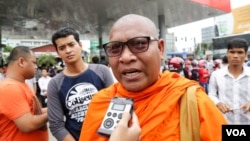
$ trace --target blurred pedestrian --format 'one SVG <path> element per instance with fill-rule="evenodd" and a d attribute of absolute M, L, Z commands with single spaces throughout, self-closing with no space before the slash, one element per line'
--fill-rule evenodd
<path fill-rule="evenodd" d="M 184 75 L 187 79 L 191 79 L 192 77 L 192 73 L 191 68 L 192 70 L 191 65 L 191 61 L 189 60 L 185 60 L 184 64 L 184 68 L 183 71 Z"/>
<path fill-rule="evenodd" d="M 162 73 L 167 70 L 169 70 L 168 64 L 169 60 L 165 60 L 163 66 L 162 64 L 161 71 Z"/>
<path fill-rule="evenodd" d="M 35 94 L 36 94 L 37 88 L 37 83 L 36 85 L 37 82 L 36 77 L 34 77 L 30 79 L 26 79 L 25 82 L 27 83 L 34 93 Z"/>
<path fill-rule="evenodd" d="M 206 93 L 208 93 L 208 86 L 210 74 L 209 70 L 205 67 L 207 66 L 206 64 L 206 60 L 200 60 L 198 61 L 199 71 L 199 82 L 201 86 L 205 89 Z"/>
<path fill-rule="evenodd" d="M 51 78 L 48 73 L 46 69 L 42 69 L 42 75 L 38 80 L 38 85 L 40 89 L 40 99 L 42 106 L 43 107 L 47 107 L 47 98 L 48 94 L 47 91 L 49 83 L 51 79 Z"/>
<path fill-rule="evenodd" d="M 93 56 L 92 59 L 92 63 L 97 64 L 99 64 L 99 58 L 97 56 Z"/>
<path fill-rule="evenodd" d="M 224 56 L 222 59 L 222 64 L 221 68 L 226 67 L 228 67 L 228 61 L 227 56 Z"/>
<path fill-rule="evenodd" d="M 199 71 L 198 62 L 195 58 L 194 60 L 192 60 L 191 64 L 192 68 L 191 73 L 192 73 L 191 80 L 195 80 L 195 81 L 199 82 Z"/>
<path fill-rule="evenodd" d="M 4 79 L 5 78 L 4 74 L 4 70 L 3 67 L 0 66 L 0 81 Z"/>
<path fill-rule="evenodd" d="M 178 57 L 175 57 L 171 58 L 168 62 L 168 70 L 171 72 L 176 72 L 182 75 L 183 77 L 184 75 L 184 71 L 183 73 L 184 65 L 184 60 L 182 58 Z"/>

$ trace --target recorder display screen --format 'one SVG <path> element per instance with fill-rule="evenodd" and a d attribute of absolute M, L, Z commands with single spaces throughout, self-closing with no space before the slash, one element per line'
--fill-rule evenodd
<path fill-rule="evenodd" d="M 125 105 L 126 104 L 114 104 L 112 107 L 113 110 L 124 111 Z"/>

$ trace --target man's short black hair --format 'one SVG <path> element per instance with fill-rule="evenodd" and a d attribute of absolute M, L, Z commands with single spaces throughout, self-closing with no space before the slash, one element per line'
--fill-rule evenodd
<path fill-rule="evenodd" d="M 70 27 L 64 27 L 62 28 L 57 31 L 52 35 L 52 39 L 51 39 L 54 46 L 57 52 L 57 45 L 55 41 L 60 38 L 70 36 L 68 35 L 73 35 L 74 37 L 77 42 L 80 42 L 80 39 L 79 34 L 74 28 Z"/>
<path fill-rule="evenodd" d="M 225 56 L 222 58 L 222 62 L 227 64 L 228 63 L 228 59 L 227 56 Z"/>
<path fill-rule="evenodd" d="M 247 40 L 246 40 L 242 38 L 235 38 L 231 39 L 228 43 L 227 48 L 227 50 L 234 48 L 244 48 L 245 52 L 249 51 L 248 50 L 249 45 Z"/>
<path fill-rule="evenodd" d="M 93 56 L 95 57 L 92 57 L 92 63 L 98 64 L 99 62 L 99 58 L 97 56 Z"/>

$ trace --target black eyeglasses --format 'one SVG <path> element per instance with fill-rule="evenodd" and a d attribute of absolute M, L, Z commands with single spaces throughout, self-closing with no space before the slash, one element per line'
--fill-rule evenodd
<path fill-rule="evenodd" d="M 107 56 L 111 57 L 120 56 L 122 52 L 125 45 L 127 45 L 129 49 L 132 53 L 141 53 L 147 51 L 149 46 L 149 42 L 152 41 L 157 41 L 159 40 L 153 37 L 147 36 L 140 36 L 142 37 L 137 37 L 130 39 L 126 42 L 122 42 L 116 41 L 109 42 L 103 45 L 103 47 L 107 55 Z"/>

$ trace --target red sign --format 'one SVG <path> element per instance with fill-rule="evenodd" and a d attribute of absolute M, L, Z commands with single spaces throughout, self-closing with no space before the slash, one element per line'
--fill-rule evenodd
<path fill-rule="evenodd" d="M 205 5 L 209 7 L 213 8 L 226 12 L 231 12 L 231 9 L 230 0 L 189 0 L 191 1 Z"/>

